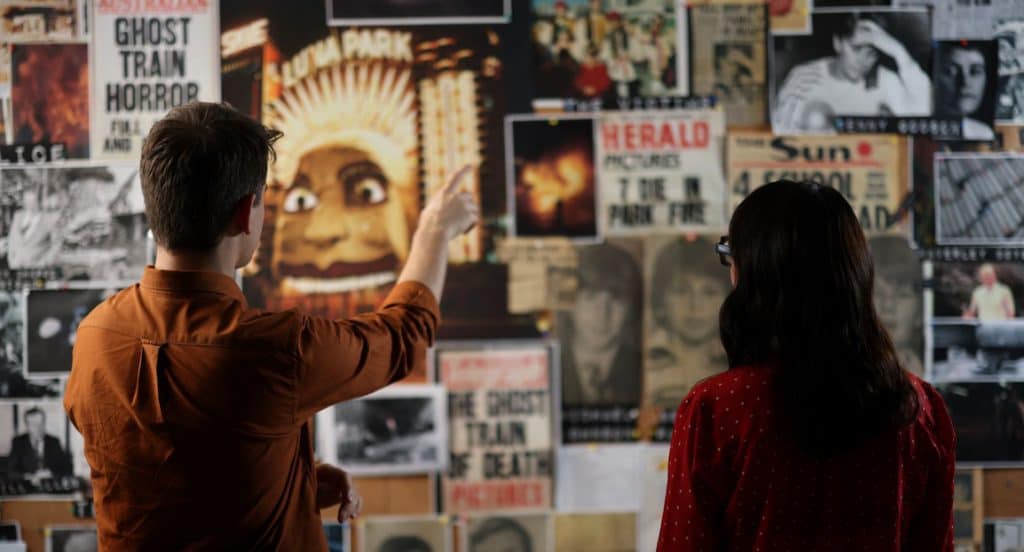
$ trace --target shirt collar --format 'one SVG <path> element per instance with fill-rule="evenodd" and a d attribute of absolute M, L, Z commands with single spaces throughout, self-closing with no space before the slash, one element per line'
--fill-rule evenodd
<path fill-rule="evenodd" d="M 235 280 L 221 273 L 202 271 L 179 271 L 161 270 L 151 266 L 146 266 L 141 282 L 142 287 L 154 289 L 173 291 L 196 291 L 216 293 L 227 296 L 242 303 L 243 307 L 248 308 L 244 295 Z"/>

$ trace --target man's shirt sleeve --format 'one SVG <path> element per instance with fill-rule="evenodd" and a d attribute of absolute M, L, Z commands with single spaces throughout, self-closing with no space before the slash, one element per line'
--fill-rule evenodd
<path fill-rule="evenodd" d="M 439 306 L 432 292 L 419 282 L 402 282 L 394 288 L 378 311 L 339 321 L 304 316 L 300 324 L 298 342 L 299 365 L 296 386 L 296 422 L 300 423 L 320 410 L 339 402 L 368 394 L 425 367 L 427 349 L 433 344 L 440 319 Z"/>

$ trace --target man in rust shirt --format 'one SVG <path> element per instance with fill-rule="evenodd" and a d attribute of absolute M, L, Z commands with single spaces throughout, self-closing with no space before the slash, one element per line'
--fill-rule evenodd
<path fill-rule="evenodd" d="M 311 317 L 295 311 L 267 312 L 250 308 L 232 276 L 252 259 L 265 217 L 262 195 L 277 133 L 223 105 L 196 103 L 175 109 L 153 127 L 142 149 L 141 174 L 147 216 L 159 249 L 154 267 L 148 267 L 141 281 L 101 304 L 80 324 L 64 404 L 70 418 L 83 435 L 92 478 L 100 545 L 102 550 L 321 550 L 326 548 L 318 509 L 340 503 L 342 519 L 357 514 L 359 503 L 343 470 L 314 463 L 311 416 L 325 407 L 366 394 L 399 380 L 423 363 L 439 322 L 438 299 L 445 275 L 447 242 L 473 224 L 478 214 L 469 195 L 456 191 L 465 169 L 424 207 L 398 284 L 377 312 L 339 321 Z"/>

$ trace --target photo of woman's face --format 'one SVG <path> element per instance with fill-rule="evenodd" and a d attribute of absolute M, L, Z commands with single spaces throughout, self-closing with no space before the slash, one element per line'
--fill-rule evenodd
<path fill-rule="evenodd" d="M 984 101 L 988 71 L 985 58 L 979 50 L 970 48 L 952 48 L 936 69 L 936 76 L 939 92 L 939 112 L 953 114 L 959 116 L 969 116 L 978 111 Z"/>
<path fill-rule="evenodd" d="M 714 339 L 718 332 L 718 320 L 719 310 L 729 290 L 724 280 L 694 274 L 676 273 L 673 277 L 663 296 L 666 322 L 671 333 L 686 344 L 699 345 Z"/>

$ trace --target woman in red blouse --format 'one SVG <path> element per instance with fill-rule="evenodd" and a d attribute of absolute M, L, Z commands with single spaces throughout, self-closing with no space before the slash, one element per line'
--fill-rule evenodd
<path fill-rule="evenodd" d="M 952 551 L 952 505 L 955 435 L 943 400 L 933 388 L 902 369 L 890 338 L 876 314 L 872 300 L 874 266 L 856 214 L 838 191 L 820 185 L 780 181 L 758 188 L 740 204 L 717 251 L 730 269 L 734 288 L 720 310 L 720 333 L 731 369 L 697 384 L 680 405 L 675 423 L 669 465 L 669 480 L 658 547 L 659 552 L 708 551 Z"/>

